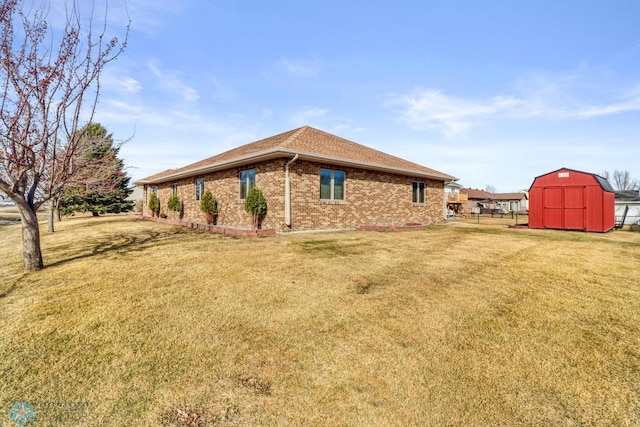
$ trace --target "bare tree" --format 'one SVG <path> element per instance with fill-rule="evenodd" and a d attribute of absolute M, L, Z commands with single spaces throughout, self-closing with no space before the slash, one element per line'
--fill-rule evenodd
<path fill-rule="evenodd" d="M 485 186 L 484 191 L 486 191 L 488 193 L 496 193 L 496 189 L 494 185 L 489 184 Z"/>
<path fill-rule="evenodd" d="M 48 25 L 46 7 L 26 13 L 21 0 L 0 0 L 0 189 L 15 202 L 21 216 L 24 263 L 25 271 L 34 271 L 43 268 L 37 213 L 42 206 L 62 191 L 66 185 L 77 177 L 88 164 L 81 154 L 88 149 L 84 145 L 87 140 L 77 132 L 82 126 L 81 121 L 91 122 L 99 94 L 99 77 L 104 67 L 119 56 L 125 48 L 129 30 L 127 24 L 124 40 L 106 37 L 106 17 L 100 31 L 94 31 L 93 16 L 83 26 L 76 2 L 72 1 L 67 11 L 64 28 L 57 37 Z"/>
<path fill-rule="evenodd" d="M 617 190 L 622 191 L 637 190 L 639 185 L 638 181 L 633 179 L 630 172 L 626 170 L 623 171 L 615 170 L 613 176 L 614 185 Z"/>
<path fill-rule="evenodd" d="M 617 191 L 631 191 L 640 189 L 640 181 L 633 179 L 631 173 L 626 170 L 614 170 L 612 175 L 607 171 L 603 172 L 602 176 L 610 182 Z"/>

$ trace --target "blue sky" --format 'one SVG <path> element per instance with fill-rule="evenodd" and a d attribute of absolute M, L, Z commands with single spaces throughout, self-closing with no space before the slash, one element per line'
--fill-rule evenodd
<path fill-rule="evenodd" d="M 132 22 L 127 51 L 106 69 L 96 117 L 118 140 L 130 139 L 120 151 L 134 179 L 187 164 L 249 142 L 283 132 L 306 124 L 458 177 L 462 185 L 479 189 L 492 184 L 500 193 L 528 188 L 536 176 L 564 167 L 599 173 L 605 170 L 629 170 L 635 179 L 640 177 L 640 0 L 576 1 L 343 1 L 127 0 L 127 9 Z M 110 1 L 109 32 L 119 33 L 125 22 L 123 5 Z"/>

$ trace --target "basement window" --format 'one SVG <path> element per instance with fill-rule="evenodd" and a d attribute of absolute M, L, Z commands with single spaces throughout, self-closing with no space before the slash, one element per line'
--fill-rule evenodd
<path fill-rule="evenodd" d="M 414 181 L 412 184 L 412 202 L 415 204 L 424 204 L 425 200 L 425 183 L 423 182 L 418 182 Z"/>
<path fill-rule="evenodd" d="M 239 171 L 239 198 L 242 200 L 246 199 L 248 192 L 249 188 L 255 187 L 255 169 L 251 169 L 249 170 Z"/>
<path fill-rule="evenodd" d="M 324 169 L 320 169 L 320 200 L 339 201 L 343 201 L 345 197 L 344 196 L 345 176 L 347 174 L 343 171 Z"/>
<path fill-rule="evenodd" d="M 197 201 L 201 200 L 202 196 L 204 193 L 204 186 L 205 182 L 204 178 L 199 178 L 195 180 L 195 197 L 196 201 Z"/>

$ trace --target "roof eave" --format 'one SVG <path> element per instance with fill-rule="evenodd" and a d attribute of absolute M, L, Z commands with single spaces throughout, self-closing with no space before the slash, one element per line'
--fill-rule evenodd
<path fill-rule="evenodd" d="M 458 178 L 444 174 L 440 175 L 427 173 L 422 171 L 413 170 L 382 165 L 373 163 L 361 162 L 355 160 L 326 156 L 320 154 L 280 148 L 274 148 L 214 164 L 185 170 L 164 176 L 157 179 L 140 179 L 136 184 L 143 184 L 162 183 L 182 178 L 209 173 L 217 171 L 287 156 L 293 156 L 298 155 L 300 160 L 305 160 L 331 164 L 333 165 L 355 167 L 363 169 L 379 171 L 411 176 L 422 177 L 446 182 L 459 180 Z"/>

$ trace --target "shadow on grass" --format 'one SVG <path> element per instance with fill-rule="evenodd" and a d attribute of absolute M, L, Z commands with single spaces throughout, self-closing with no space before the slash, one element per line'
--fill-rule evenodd
<path fill-rule="evenodd" d="M 20 274 L 20 275 L 12 281 L 14 282 L 10 284 L 7 288 L 0 291 L 0 299 L 3 299 L 9 296 L 15 291 L 17 290 L 18 286 L 25 278 L 25 274 Z"/>
<path fill-rule="evenodd" d="M 0 299 L 1 299 L 5 298 L 15 290 L 17 286 L 17 281 L 16 281 L 9 287 L 1 292 L 0 293 Z"/>
<path fill-rule="evenodd" d="M 372 246 L 368 243 L 359 241 L 353 242 L 347 242 L 331 239 L 326 239 L 322 240 L 312 240 L 300 242 L 299 245 L 304 253 L 330 257 L 356 255 L 360 255 L 367 252 L 367 250 Z"/>
<path fill-rule="evenodd" d="M 115 214 L 105 215 L 96 217 L 86 216 L 65 216 L 62 221 L 55 221 L 54 225 L 64 224 L 67 227 L 61 231 L 56 229 L 56 233 L 63 233 L 67 231 L 94 227 L 98 224 L 103 225 L 113 224 L 134 223 L 140 220 L 133 218 Z M 45 225 L 46 228 L 46 223 L 40 225 Z"/>
<path fill-rule="evenodd" d="M 59 266 L 74 261 L 107 255 L 118 257 L 133 253 L 139 253 L 162 246 L 175 243 L 175 237 L 182 235 L 202 234 L 194 230 L 183 227 L 171 227 L 161 231 L 147 230 L 135 234 L 119 232 L 115 233 L 106 233 L 98 239 L 88 241 L 81 245 L 76 242 L 71 242 L 51 247 L 46 251 L 56 255 L 58 259 L 46 264 L 46 267 Z M 121 223 L 121 220 L 115 219 L 101 222 L 101 224 L 116 223 Z M 82 224 L 77 228 L 83 228 L 91 225 Z"/>

